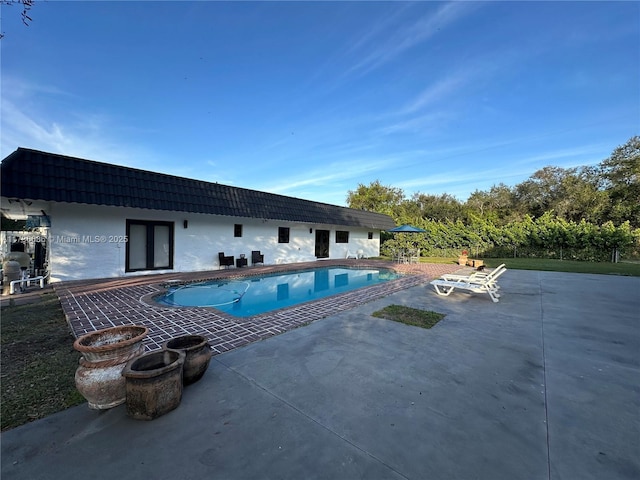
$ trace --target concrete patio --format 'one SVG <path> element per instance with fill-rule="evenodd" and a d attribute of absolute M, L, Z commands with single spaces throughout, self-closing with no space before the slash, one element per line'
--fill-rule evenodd
<path fill-rule="evenodd" d="M 128 419 L 124 405 L 105 412 L 90 411 L 85 404 L 2 434 L 2 479 L 204 479 L 360 479 L 640 479 L 640 278 L 511 270 L 500 278 L 503 294 L 500 303 L 492 303 L 488 296 L 454 292 L 449 298 L 437 297 L 423 276 L 422 282 L 382 294 L 306 325 L 217 355 L 202 380 L 186 389 L 178 409 L 149 423 Z M 447 316 L 430 331 L 372 317 L 371 313 L 391 303 L 444 312 Z"/>

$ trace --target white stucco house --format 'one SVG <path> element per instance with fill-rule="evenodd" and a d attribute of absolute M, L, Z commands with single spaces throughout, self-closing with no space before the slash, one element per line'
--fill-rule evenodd
<path fill-rule="evenodd" d="M 260 251 L 266 264 L 291 263 L 329 258 L 336 259 L 357 253 L 366 257 L 379 256 L 380 231 L 394 227 L 394 220 L 386 215 L 263 192 L 185 178 L 22 148 L 18 148 L 1 162 L 1 214 L 11 219 L 26 219 L 31 232 L 3 232 L 3 256 L 11 249 L 11 244 L 21 243 L 33 261 L 33 274 L 45 274 L 52 282 L 60 281 L 118 277 L 155 273 L 204 271 L 221 268 L 219 253 L 234 257 L 234 263 L 244 255 L 251 267 L 251 251 Z"/>

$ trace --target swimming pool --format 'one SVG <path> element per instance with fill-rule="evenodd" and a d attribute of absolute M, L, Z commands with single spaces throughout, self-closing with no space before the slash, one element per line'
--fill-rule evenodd
<path fill-rule="evenodd" d="M 212 307 L 235 316 L 247 317 L 334 295 L 399 278 L 401 274 L 389 269 L 367 268 L 326 267 L 314 269 L 220 281 L 211 281 L 174 286 L 170 287 L 164 295 L 155 300 L 161 304 L 172 306 L 193 307 Z"/>

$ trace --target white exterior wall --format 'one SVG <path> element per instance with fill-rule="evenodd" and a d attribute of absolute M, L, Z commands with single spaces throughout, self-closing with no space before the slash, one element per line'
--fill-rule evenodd
<path fill-rule="evenodd" d="M 251 265 L 251 250 L 259 250 L 264 254 L 265 264 L 295 263 L 315 260 L 315 234 L 316 228 L 330 231 L 330 259 L 345 258 L 347 251 L 355 253 L 361 250 L 366 258 L 379 256 L 380 238 L 378 230 L 342 226 L 305 224 L 280 221 L 128 208 L 56 203 L 51 203 L 48 211 L 51 221 L 49 240 L 49 269 L 52 282 L 85 279 L 108 278 L 156 273 L 181 272 L 214 270 L 219 268 L 218 251 L 239 258 L 240 254 L 245 254 Z M 172 270 L 149 270 L 125 273 L 126 245 L 125 240 L 127 220 L 165 221 L 174 222 L 174 253 Z M 278 243 L 278 227 L 290 227 L 290 243 Z M 335 230 L 349 231 L 349 243 L 335 243 Z M 243 225 L 243 237 L 234 238 L 234 223 Z M 373 239 L 368 240 L 368 232 L 373 232 Z M 185 220 L 189 223 L 186 229 L 182 226 Z"/>

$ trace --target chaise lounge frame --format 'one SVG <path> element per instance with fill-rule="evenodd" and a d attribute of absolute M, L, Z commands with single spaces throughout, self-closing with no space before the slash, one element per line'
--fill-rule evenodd
<path fill-rule="evenodd" d="M 456 289 L 469 291 L 473 293 L 487 293 L 495 304 L 499 302 L 500 294 L 498 293 L 499 287 L 496 279 L 506 271 L 505 265 L 502 265 L 487 274 L 481 275 L 476 275 L 483 272 L 475 272 L 469 276 L 457 275 L 445 275 L 441 278 L 431 281 L 430 284 L 434 286 L 436 293 L 441 296 L 448 296 Z"/>
<path fill-rule="evenodd" d="M 464 281 L 472 283 L 476 283 L 483 282 L 483 283 L 490 282 L 494 283 L 496 288 L 500 288 L 497 284 L 496 280 L 506 269 L 506 265 L 503 263 L 494 269 L 489 271 L 475 271 L 467 275 L 455 274 L 445 274 L 440 277 L 440 279 L 450 281 Z"/>

